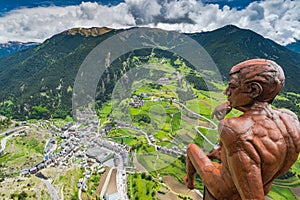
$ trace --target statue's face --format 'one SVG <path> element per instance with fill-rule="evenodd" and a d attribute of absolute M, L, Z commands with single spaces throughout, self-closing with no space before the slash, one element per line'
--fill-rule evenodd
<path fill-rule="evenodd" d="M 236 74 L 232 74 L 230 77 L 230 81 L 228 86 L 226 90 L 225 89 L 225 94 L 226 94 L 230 103 L 230 106 L 234 108 L 239 109 L 239 107 L 247 106 L 248 105 L 253 104 L 254 100 L 249 96 L 249 89 L 242 81 L 238 79 L 238 75 Z"/>

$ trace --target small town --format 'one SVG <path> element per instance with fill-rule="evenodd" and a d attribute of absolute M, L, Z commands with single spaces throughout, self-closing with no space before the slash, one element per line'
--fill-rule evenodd
<path fill-rule="evenodd" d="M 84 177 L 80 178 L 77 183 L 78 193 L 78 199 L 82 199 L 81 196 L 82 192 L 87 192 L 88 188 L 87 183 L 92 174 L 102 174 L 106 171 L 108 171 L 106 178 L 103 182 L 100 194 L 99 195 L 104 199 L 124 200 L 129 199 L 127 193 L 128 189 L 127 178 L 127 174 L 139 172 L 139 164 L 129 164 L 128 158 L 132 147 L 128 145 L 118 143 L 105 137 L 113 128 L 121 128 L 134 130 L 145 137 L 149 146 L 153 146 L 156 151 L 175 157 L 185 155 L 186 148 L 179 150 L 176 145 L 171 148 L 156 145 L 156 141 L 153 135 L 149 135 L 138 127 L 119 120 L 108 119 L 108 121 L 113 122 L 114 127 L 111 122 L 100 128 L 100 120 L 93 120 L 85 114 L 80 117 L 80 122 L 67 122 L 60 128 L 47 121 L 39 122 L 38 125 L 23 121 L 20 126 L 2 133 L 1 136 L 5 136 L 1 142 L 2 147 L 1 151 L 1 155 L 5 155 L 5 146 L 7 141 L 12 137 L 17 137 L 26 134 L 31 127 L 47 125 L 48 129 L 52 136 L 47 141 L 44 148 L 43 160 L 28 168 L 22 169 L 19 174 L 20 177 L 25 177 L 36 176 L 42 180 L 47 186 L 51 198 L 56 200 L 60 199 L 58 191 L 51 185 L 51 181 L 41 173 L 44 168 L 58 168 L 63 169 L 67 168 L 75 163 L 83 170 Z M 141 107 L 144 101 L 133 95 L 132 100 L 135 104 L 129 103 L 129 106 L 136 107 Z M 199 198 L 203 196 L 197 191 Z M 115 184 L 115 188 L 111 187 Z"/>
<path fill-rule="evenodd" d="M 116 194 L 110 194 L 116 198 L 114 199 L 126 199 L 126 168 L 128 160 L 128 152 L 131 148 L 126 145 L 121 145 L 115 142 L 103 139 L 101 139 L 101 134 L 105 134 L 105 130 L 101 130 L 99 134 L 94 131 L 98 129 L 98 121 L 94 121 L 88 126 L 82 129 L 78 129 L 79 125 L 72 122 L 68 122 L 60 129 L 56 127 L 52 126 L 50 130 L 53 137 L 48 140 L 45 146 L 44 153 L 44 160 L 28 169 L 24 169 L 20 171 L 20 176 L 25 176 L 35 175 L 39 176 L 39 171 L 45 168 L 50 167 L 65 168 L 71 165 L 76 159 L 80 158 L 80 168 L 84 170 L 84 177 L 79 180 L 77 185 L 79 192 L 77 197 L 81 200 L 80 195 L 81 191 L 87 191 L 87 187 L 86 183 L 92 173 L 102 174 L 107 167 L 116 172 L 113 177 L 108 176 L 106 183 L 102 188 L 101 195 L 105 199 L 113 199 L 105 192 L 110 183 L 110 179 L 116 179 L 118 185 Z M 22 134 L 26 134 L 26 129 L 30 126 L 25 123 L 17 131 L 11 131 L 4 134 L 8 137 L 14 136 L 16 137 Z M 50 187 L 53 191 L 49 192 L 50 194 L 54 194 L 52 198 L 59 199 L 54 188 Z M 58 146 L 56 139 L 57 137 L 61 138 L 63 142 Z M 46 177 L 40 176 L 42 179 Z M 1 152 L 5 153 L 3 150 Z"/>
<path fill-rule="evenodd" d="M 131 146 L 116 141 L 106 137 L 112 130 L 119 129 L 130 130 L 135 132 L 146 140 L 148 148 L 154 147 L 154 156 L 158 152 L 174 158 L 186 155 L 186 146 L 180 147 L 174 143 L 172 146 L 161 146 L 158 140 L 153 135 L 137 126 L 130 123 L 109 117 L 105 120 L 104 124 L 100 124 L 101 120 L 96 117 L 94 112 L 90 111 L 84 111 L 77 115 L 77 122 L 71 121 L 67 122 L 60 127 L 58 127 L 49 121 L 39 121 L 35 124 L 23 121 L 20 126 L 2 133 L 4 137 L 1 142 L 2 147 L 1 154 L 5 154 L 5 149 L 6 141 L 12 137 L 17 137 L 26 134 L 31 127 L 46 127 L 50 135 L 45 144 L 43 152 L 43 160 L 29 167 L 20 170 L 19 176 L 24 177 L 37 176 L 47 185 L 48 191 L 52 199 L 60 199 L 59 191 L 51 184 L 51 180 L 46 177 L 43 173 L 43 169 L 51 168 L 66 169 L 74 164 L 78 166 L 82 171 L 83 176 L 77 181 L 78 199 L 82 199 L 82 193 L 88 192 L 88 181 L 93 174 L 101 174 L 106 173 L 105 180 L 102 180 L 102 175 L 100 181 L 101 189 L 98 194 L 101 198 L 106 199 L 124 200 L 129 199 L 128 194 L 128 175 L 142 172 L 150 173 L 136 160 L 136 150 L 133 151 Z M 186 112 L 201 118 L 211 124 L 212 129 L 216 129 L 216 125 L 213 121 L 190 110 L 176 99 L 171 99 L 159 98 L 148 93 L 141 93 L 138 95 L 133 95 L 127 106 L 137 110 L 146 103 L 171 102 L 181 107 Z M 202 195 L 199 190 L 195 190 L 191 193 L 201 199 Z M 166 138 L 162 138 L 162 143 L 169 140 Z M 201 136 L 209 142 L 205 135 Z M 201 134 L 197 127 L 194 129 Z M 162 176 L 158 179 L 162 182 Z"/>

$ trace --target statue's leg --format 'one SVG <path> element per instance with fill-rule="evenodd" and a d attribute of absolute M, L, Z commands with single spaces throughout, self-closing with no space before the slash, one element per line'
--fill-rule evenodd
<path fill-rule="evenodd" d="M 210 192 L 212 195 L 217 196 L 214 194 L 220 194 L 227 191 L 221 191 L 224 189 L 226 190 L 226 185 L 221 174 L 221 165 L 220 163 L 212 162 L 207 156 L 198 146 L 194 144 L 190 144 L 187 149 L 186 168 L 187 174 L 185 178 L 184 176 L 184 180 L 188 188 L 192 189 L 193 188 L 188 186 L 194 186 L 194 174 L 197 172 L 200 176 L 204 184 Z"/>
<path fill-rule="evenodd" d="M 186 158 L 186 170 L 187 174 L 184 178 L 183 176 L 183 180 L 188 188 L 190 189 L 194 189 L 195 188 L 194 179 L 194 175 L 196 172 L 196 170 L 194 166 L 189 157 L 188 155 Z"/>
<path fill-rule="evenodd" d="M 216 200 L 216 198 L 210 193 L 206 187 L 204 187 L 204 189 L 203 200 Z"/>

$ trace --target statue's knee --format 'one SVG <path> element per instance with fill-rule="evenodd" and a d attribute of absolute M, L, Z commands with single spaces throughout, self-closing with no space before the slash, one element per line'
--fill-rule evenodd
<path fill-rule="evenodd" d="M 196 153 L 200 153 L 203 151 L 195 144 L 189 144 L 187 147 L 187 153 L 190 153 L 188 152 L 193 153 L 191 152 L 195 153 L 198 152 Z"/>
<path fill-rule="evenodd" d="M 188 144 L 187 146 L 187 150 L 188 150 L 194 146 L 196 144 Z"/>

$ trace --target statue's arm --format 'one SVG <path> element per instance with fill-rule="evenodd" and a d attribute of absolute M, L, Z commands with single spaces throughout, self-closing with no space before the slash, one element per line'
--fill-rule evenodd
<path fill-rule="evenodd" d="M 231 127 L 223 126 L 221 136 L 221 140 L 223 143 L 223 147 L 226 152 L 226 156 L 229 172 L 238 191 L 242 199 L 264 199 L 264 191 L 260 166 L 260 158 L 256 150 L 251 143 L 252 142 L 244 141 L 238 138 L 233 128 Z"/>
<path fill-rule="evenodd" d="M 236 152 L 229 156 L 227 160 L 228 162 L 230 172 L 233 178 L 234 183 L 239 192 L 240 196 L 244 199 L 264 199 L 264 191 L 263 187 L 261 171 L 260 166 L 257 165 L 250 157 L 245 151 L 241 150 Z"/>
<path fill-rule="evenodd" d="M 224 119 L 227 114 L 232 110 L 232 107 L 231 107 L 229 102 L 225 102 L 216 107 L 212 113 L 212 118 L 216 117 L 219 121 L 220 120 Z"/>

